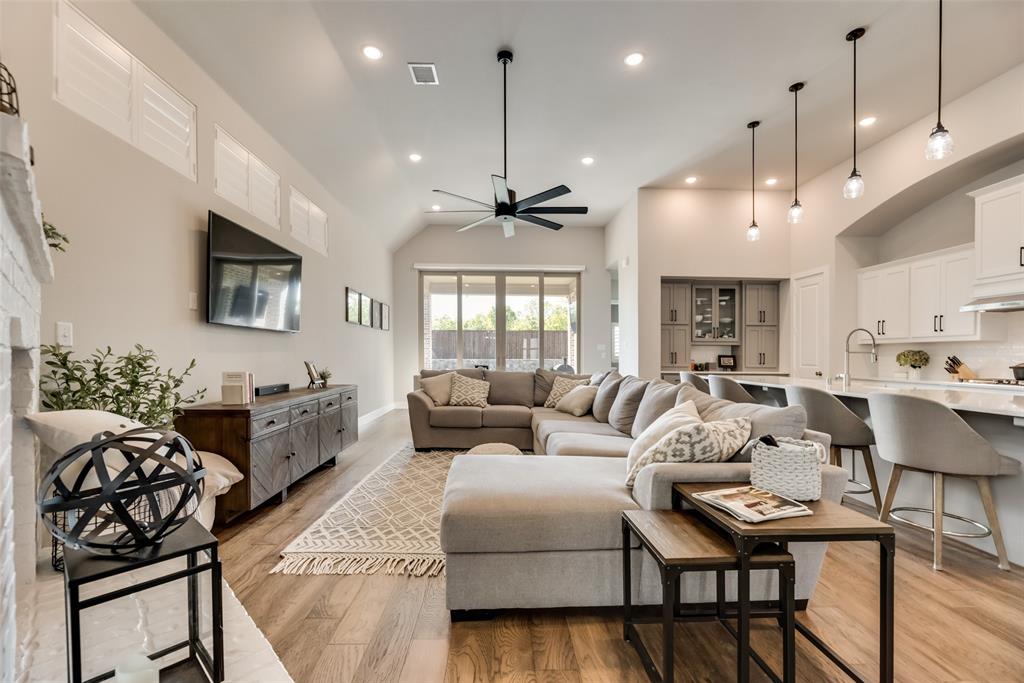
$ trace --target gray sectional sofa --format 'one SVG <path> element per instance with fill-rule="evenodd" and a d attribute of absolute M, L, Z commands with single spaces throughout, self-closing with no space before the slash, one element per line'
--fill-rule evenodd
<path fill-rule="evenodd" d="M 717 400 L 686 383 L 680 386 L 658 381 L 648 383 L 631 377 L 629 393 L 640 396 L 629 430 L 621 420 L 630 407 L 617 404 L 609 383 L 620 380 L 614 373 L 602 382 L 598 395 L 605 400 L 592 414 L 577 417 L 535 405 L 544 402 L 537 391 L 532 408 L 526 406 L 526 380 L 502 377 L 497 392 L 492 382 L 492 398 L 503 398 L 517 385 L 522 408 L 530 414 L 529 428 L 523 416 L 515 426 L 499 426 L 493 416 L 485 425 L 486 407 L 457 427 L 455 420 L 431 418 L 440 409 L 420 390 L 409 394 L 410 416 L 417 448 L 459 448 L 489 441 L 505 441 L 521 448 L 533 448 L 535 454 L 573 457 L 545 457 L 506 455 L 462 455 L 455 457 L 447 482 L 442 509 L 441 544 L 447 558 L 447 607 L 457 616 L 477 610 L 620 605 L 622 600 L 621 511 L 629 509 L 671 509 L 671 486 L 677 482 L 748 482 L 750 464 L 733 460 L 721 463 L 658 463 L 642 469 L 632 489 L 626 486 L 625 457 L 635 436 L 631 427 L 648 423 L 670 407 L 692 399 L 704 420 L 750 416 L 753 437 L 765 434 L 809 438 L 829 445 L 830 436 L 806 430 L 806 413 L 800 405 L 782 408 Z M 791 549 L 796 560 L 796 600 L 807 601 L 813 593 L 825 552 L 825 543 L 792 544 Z M 653 604 L 661 601 L 657 566 L 634 545 L 633 597 L 636 604 Z M 714 575 L 685 574 L 681 594 L 685 603 L 713 602 Z M 840 501 L 847 477 L 841 468 L 823 465 L 823 499 Z M 765 601 L 777 595 L 776 574 L 756 571 L 752 579 L 752 599 Z M 734 582 L 729 581 L 729 599 L 734 599 Z M 480 372 L 479 378 L 494 377 L 497 373 Z"/>

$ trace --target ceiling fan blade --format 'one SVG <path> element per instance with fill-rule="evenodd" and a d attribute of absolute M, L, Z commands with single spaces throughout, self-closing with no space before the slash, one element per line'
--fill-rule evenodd
<path fill-rule="evenodd" d="M 457 230 L 456 232 L 463 232 L 480 225 L 492 219 L 493 215 L 489 215 L 473 222 Z"/>
<path fill-rule="evenodd" d="M 503 220 L 503 229 L 505 238 L 509 238 L 514 237 L 515 233 L 515 228 L 513 219 Z"/>
<path fill-rule="evenodd" d="M 465 210 L 432 210 L 422 212 L 428 214 L 437 214 L 460 213 L 476 213 L 493 212 L 493 209 L 487 208 L 488 209 L 481 208 L 483 209 Z"/>
<path fill-rule="evenodd" d="M 536 205 L 564 195 L 571 192 L 567 186 L 563 185 L 558 186 L 516 202 L 515 206 L 516 212 L 521 211 Z"/>
<path fill-rule="evenodd" d="M 539 217 L 526 214 L 520 214 L 515 218 L 522 220 L 553 230 L 559 230 L 564 226 L 562 225 Z"/>
<path fill-rule="evenodd" d="M 529 209 L 529 213 L 534 214 L 588 214 L 588 207 L 581 207 L 577 206 L 573 207 L 536 207 Z"/>
<path fill-rule="evenodd" d="M 506 178 L 496 175 L 492 175 L 492 181 L 494 189 L 496 203 L 501 204 L 511 204 L 507 182 Z"/>
<path fill-rule="evenodd" d="M 495 208 L 492 205 L 473 199 L 446 191 L 437 189 L 434 189 L 433 192 L 442 194 L 446 195 L 467 201 L 491 209 Z"/>

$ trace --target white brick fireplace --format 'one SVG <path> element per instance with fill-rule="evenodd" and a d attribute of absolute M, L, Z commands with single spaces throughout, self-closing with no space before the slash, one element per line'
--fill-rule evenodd
<path fill-rule="evenodd" d="M 18 637 L 17 630 L 18 604 L 32 605 L 29 595 L 34 583 L 37 548 L 35 498 L 37 462 L 37 444 L 22 416 L 37 409 L 38 399 L 41 285 L 52 280 L 53 266 L 42 228 L 40 208 L 29 158 L 28 126 L 17 117 L 0 113 L 0 199 L 2 203 L 0 234 L 0 683 L 12 683 L 15 679 Z"/>

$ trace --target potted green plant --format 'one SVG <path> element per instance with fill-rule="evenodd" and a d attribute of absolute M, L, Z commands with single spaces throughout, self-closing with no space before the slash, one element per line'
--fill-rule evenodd
<path fill-rule="evenodd" d="M 915 380 L 920 379 L 921 373 L 921 369 L 927 366 L 930 360 L 928 353 L 922 350 L 914 350 L 908 349 L 898 353 L 896 359 L 897 363 L 902 367 L 909 367 L 910 378 Z"/>

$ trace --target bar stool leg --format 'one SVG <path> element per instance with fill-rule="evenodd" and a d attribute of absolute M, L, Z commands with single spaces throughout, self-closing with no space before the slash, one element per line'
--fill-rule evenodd
<path fill-rule="evenodd" d="M 900 481 L 903 470 L 902 466 L 894 464 L 892 469 L 887 487 L 886 495 L 879 514 L 879 520 L 884 523 L 888 520 L 890 513 Z"/>
<path fill-rule="evenodd" d="M 880 512 L 881 504 L 880 491 L 871 453 L 870 446 L 865 446 L 860 449 L 873 495 L 876 512 Z"/>
<path fill-rule="evenodd" d="M 990 477 L 976 477 L 975 479 L 986 515 L 997 552 L 999 570 L 1010 571 L 1010 566 L 992 494 Z"/>
<path fill-rule="evenodd" d="M 944 475 L 936 471 L 933 475 L 933 570 L 942 571 L 943 535 L 944 501 Z"/>

